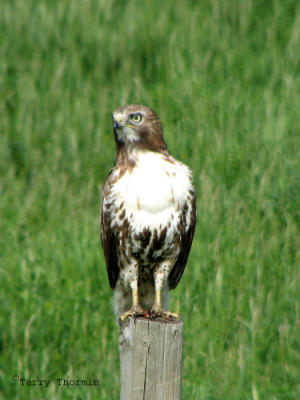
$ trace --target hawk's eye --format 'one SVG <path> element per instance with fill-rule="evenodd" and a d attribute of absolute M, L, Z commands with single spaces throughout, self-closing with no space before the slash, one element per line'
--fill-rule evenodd
<path fill-rule="evenodd" d="M 141 122 L 142 118 L 143 117 L 139 114 L 134 114 L 130 116 L 130 120 L 134 123 L 138 123 Z"/>

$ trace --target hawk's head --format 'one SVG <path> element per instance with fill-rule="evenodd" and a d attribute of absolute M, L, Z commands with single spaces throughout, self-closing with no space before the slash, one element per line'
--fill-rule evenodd
<path fill-rule="evenodd" d="M 112 114 L 115 137 L 118 147 L 129 146 L 137 146 L 141 148 L 157 151 L 168 150 L 162 134 L 162 127 L 159 118 L 153 110 L 143 105 L 128 105 L 119 108 Z"/>

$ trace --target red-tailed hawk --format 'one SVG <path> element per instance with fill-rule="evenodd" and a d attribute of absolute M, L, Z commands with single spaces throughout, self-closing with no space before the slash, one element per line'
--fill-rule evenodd
<path fill-rule="evenodd" d="M 193 238 L 196 222 L 196 201 L 191 169 L 171 156 L 163 137 L 161 124 L 158 117 L 154 111 L 142 105 L 129 105 L 117 109 L 113 114 L 114 133 L 116 144 L 116 153 L 115 166 L 106 179 L 102 196 L 101 219 L 101 239 L 105 257 L 109 282 L 114 291 L 115 305 L 115 312 L 123 321 L 126 317 L 142 315 L 170 319 L 179 315 L 168 311 L 169 289 L 175 289 L 185 269 Z"/>

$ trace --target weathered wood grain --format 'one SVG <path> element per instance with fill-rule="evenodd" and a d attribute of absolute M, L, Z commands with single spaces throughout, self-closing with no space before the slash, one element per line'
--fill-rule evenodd
<path fill-rule="evenodd" d="M 120 382 L 121 386 L 120 397 L 121 400 L 181 400 L 181 371 L 183 336 L 183 321 L 177 321 L 151 320 L 143 318 L 138 318 L 135 320 L 129 318 L 120 326 L 120 338 L 119 342 L 121 377 Z"/>

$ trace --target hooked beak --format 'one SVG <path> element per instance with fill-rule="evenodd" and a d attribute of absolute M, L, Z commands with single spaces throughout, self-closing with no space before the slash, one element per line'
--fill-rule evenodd
<path fill-rule="evenodd" d="M 119 120 L 117 120 L 114 114 L 112 114 L 113 120 L 113 126 L 114 130 L 119 129 L 122 127 L 121 122 L 120 124 Z"/>

